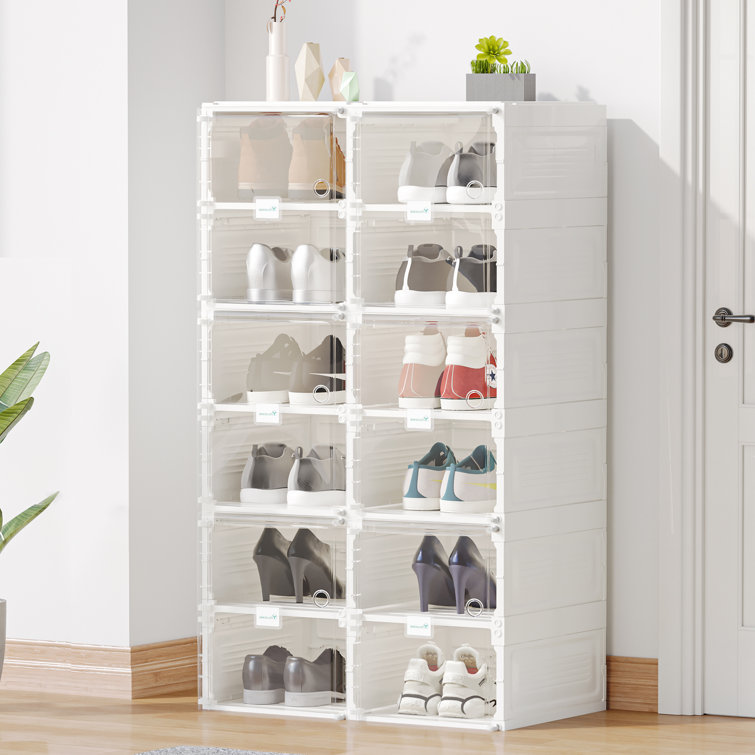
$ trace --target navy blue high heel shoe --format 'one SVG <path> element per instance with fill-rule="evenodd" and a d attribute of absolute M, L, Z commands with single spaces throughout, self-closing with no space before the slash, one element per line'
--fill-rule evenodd
<path fill-rule="evenodd" d="M 420 596 L 420 608 L 421 612 L 428 612 L 428 605 L 454 606 L 454 599 L 453 580 L 449 569 L 447 556 L 438 538 L 432 535 L 425 535 L 413 559 L 412 568 L 417 576 Z"/>
<path fill-rule="evenodd" d="M 455 597 L 456 610 L 459 615 L 464 613 L 467 601 L 472 599 L 479 600 L 485 608 L 495 609 L 496 605 L 496 586 L 493 578 L 475 543 L 468 536 L 460 536 L 448 561 L 450 574 L 452 578 Z"/>

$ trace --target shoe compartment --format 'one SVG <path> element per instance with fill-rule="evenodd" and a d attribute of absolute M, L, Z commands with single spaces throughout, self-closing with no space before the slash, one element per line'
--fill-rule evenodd
<path fill-rule="evenodd" d="M 490 623 L 501 585 L 496 581 L 498 553 L 487 530 L 454 525 L 446 527 L 416 524 L 406 528 L 399 523 L 366 522 L 356 539 L 355 558 L 359 562 L 355 572 L 355 590 L 360 608 L 379 621 L 405 623 L 408 616 L 428 618 L 431 622 L 443 624 L 483 624 Z M 428 611 L 422 613 L 420 601 L 420 582 L 429 606 Z M 416 572 L 413 567 L 421 546 L 423 554 Z"/>
<path fill-rule="evenodd" d="M 451 518 L 437 509 L 419 510 L 405 509 L 402 500 L 407 491 L 405 490 L 408 467 L 425 456 L 436 443 L 443 443 L 451 449 L 459 464 L 481 445 L 491 452 L 499 463 L 499 453 L 492 439 L 489 423 L 456 422 L 436 419 L 430 431 L 407 431 L 405 418 L 367 418 L 362 422 L 355 449 L 356 462 L 362 471 L 360 479 L 354 481 L 354 503 L 364 508 L 366 515 L 415 519 L 440 522 Z M 502 501 L 503 483 L 503 468 L 496 464 L 496 489 L 490 489 L 490 498 L 496 499 L 500 487 Z M 489 523 L 491 515 L 469 517 L 469 522 L 477 521 Z M 444 474 L 442 469 L 431 477 L 436 482 Z M 464 520 L 466 512 L 457 512 L 458 519 Z M 421 493 L 427 497 L 428 492 L 423 483 Z"/>
<path fill-rule="evenodd" d="M 215 520 L 211 542 L 211 569 L 212 597 L 221 610 L 232 608 L 239 611 L 252 610 L 255 605 L 279 606 L 284 615 L 286 606 L 291 609 L 337 609 L 345 606 L 346 574 L 346 547 L 345 528 L 306 523 L 306 527 L 294 526 L 279 519 L 270 523 L 250 523 L 234 517 L 220 517 Z M 302 602 L 297 604 L 295 596 L 297 581 L 302 593 Z M 269 594 L 269 600 L 263 600 L 263 587 Z"/>
<path fill-rule="evenodd" d="M 466 151 L 473 142 L 492 143 L 496 141 L 490 115 L 478 113 L 440 114 L 426 113 L 387 114 L 373 111 L 365 113 L 360 120 L 357 131 L 359 148 L 355 159 L 356 197 L 366 203 L 392 204 L 398 201 L 401 168 L 409 156 L 412 143 L 418 146 L 429 143 L 442 144 L 442 154 L 450 157 L 459 144 Z M 402 195 L 401 201 L 422 200 L 429 198 L 438 176 L 438 166 L 442 166 L 444 161 L 431 157 L 423 166 L 418 166 Z M 463 201 L 478 203 L 491 202 L 481 181 L 472 181 L 469 185 L 460 187 Z M 430 193 L 413 191 L 418 178 L 426 176 L 430 179 Z M 436 195 L 436 201 L 446 202 L 446 196 Z"/>
<path fill-rule="evenodd" d="M 225 506 L 236 506 L 251 513 L 259 512 L 294 513 L 321 515 L 329 509 L 333 511 L 346 506 L 346 493 L 334 490 L 331 496 L 313 495 L 311 501 L 301 500 L 302 496 L 292 496 L 290 503 L 284 492 L 281 501 L 266 501 L 259 503 L 239 503 L 242 474 L 253 447 L 268 447 L 272 444 L 284 444 L 295 453 L 299 446 L 306 458 L 315 447 L 334 446 L 345 454 L 346 450 L 345 426 L 336 415 L 300 415 L 281 413 L 280 424 L 258 423 L 255 414 L 228 412 L 220 412 L 215 415 L 211 439 L 211 458 L 205 460 L 211 468 L 211 486 L 202 494 Z M 328 473 L 334 485 L 341 483 L 342 473 L 336 469 L 330 469 L 324 461 L 316 466 L 322 467 L 322 483 Z M 306 468 L 301 474 L 306 476 Z"/>
<path fill-rule="evenodd" d="M 435 322 L 418 320 L 409 323 L 366 318 L 358 334 L 356 364 L 357 401 L 366 407 L 385 408 L 397 408 L 399 404 L 399 390 L 401 383 L 406 336 L 414 336 L 437 329 L 443 335 L 443 352 L 448 353 L 449 336 L 462 337 L 467 333 L 484 332 L 488 350 L 496 357 L 496 339 L 489 331 L 489 322 L 483 319 L 462 324 L 447 321 Z M 487 366 L 480 361 L 481 367 L 475 372 L 454 371 L 453 379 L 449 384 L 449 397 L 454 396 L 449 407 L 459 412 L 475 412 L 491 408 L 494 404 L 498 381 L 498 369 L 491 364 Z M 445 368 L 445 360 L 441 357 L 438 364 L 431 368 L 423 367 L 417 375 L 406 374 L 406 387 L 416 386 L 420 381 L 436 383 L 435 374 L 440 378 Z M 435 394 L 434 388 L 429 392 Z"/>
<path fill-rule="evenodd" d="M 455 292 L 448 298 L 443 292 L 451 292 L 454 270 L 452 262 L 456 255 L 457 247 L 461 247 L 462 258 L 468 258 L 474 245 L 497 245 L 489 214 L 474 213 L 452 215 L 436 212 L 431 223 L 409 221 L 403 209 L 393 209 L 387 212 L 364 211 L 357 240 L 355 295 L 367 305 L 403 305 L 401 300 L 396 304 L 395 290 L 402 291 L 405 275 L 396 283 L 410 245 L 416 248 L 423 244 L 439 244 L 449 255 L 439 254 L 441 261 L 413 263 L 410 272 L 407 289 L 439 289 L 441 293 L 433 295 L 439 300 L 431 306 L 457 308 L 457 303 L 467 309 L 488 306 L 490 297 L 482 293 L 469 296 L 473 283 L 462 280 L 457 286 L 466 297 L 459 297 Z M 491 285 L 490 264 L 463 262 L 463 270 L 471 273 L 475 284 L 482 283 L 481 290 L 495 293 L 495 287 Z M 414 306 L 424 306 L 431 294 L 423 290 L 406 290 L 399 294 Z M 501 264 L 504 257 L 500 251 Z"/>
<path fill-rule="evenodd" d="M 213 220 L 211 245 L 212 249 L 209 295 L 219 301 L 252 301 L 256 303 L 292 303 L 296 287 L 297 304 L 343 301 L 344 295 L 345 273 L 345 229 L 336 212 L 309 212 L 293 209 L 284 211 L 277 221 L 258 220 L 232 212 L 219 212 Z M 250 277 L 247 272 L 247 257 L 254 271 Z M 324 264 L 328 255 L 335 260 Z M 322 262 L 315 256 L 315 251 L 323 258 Z M 263 245 L 269 248 L 269 252 L 263 248 L 253 245 Z M 336 250 L 327 255 L 322 250 Z M 275 247 L 282 249 L 283 253 L 275 251 Z"/>
<path fill-rule="evenodd" d="M 295 656 L 312 661 L 328 648 L 338 650 L 345 658 L 346 646 L 345 631 L 335 620 L 291 617 L 281 616 L 279 627 L 258 627 L 256 616 L 217 612 L 209 620 L 210 633 L 209 642 L 202 654 L 202 708 L 245 711 L 252 707 L 257 714 L 273 714 L 285 711 L 286 715 L 314 716 L 339 719 L 345 717 L 345 703 L 337 697 L 332 697 L 329 704 L 299 707 L 283 703 L 251 706 L 244 703 L 242 673 L 246 655 L 262 654 L 271 646 L 281 646 Z"/>
<path fill-rule="evenodd" d="M 345 121 L 327 113 L 301 114 L 239 114 L 227 113 L 214 116 L 210 142 L 208 194 L 216 203 L 252 202 L 259 197 L 279 197 L 287 201 L 327 201 L 342 198 L 345 181 Z"/>
<path fill-rule="evenodd" d="M 251 358 L 266 352 L 282 333 L 294 339 L 303 353 L 309 353 L 321 344 L 329 335 L 338 338 L 345 347 L 345 327 L 331 315 L 324 314 L 319 317 L 310 315 L 307 319 L 292 317 L 285 322 L 278 317 L 247 319 L 243 317 L 216 319 L 212 331 L 209 385 L 211 393 L 203 398 L 225 404 L 247 404 L 247 374 Z M 272 365 L 269 373 L 276 372 L 272 386 L 276 391 L 264 391 L 272 397 L 264 399 L 263 403 L 274 404 L 288 404 L 289 397 L 290 374 L 280 371 L 280 380 L 277 379 L 278 368 Z M 325 386 L 305 404 L 300 404 L 297 408 L 308 407 L 325 409 L 335 403 L 343 403 L 346 397 L 337 395 Z M 325 384 L 325 380 L 313 381 Z"/>
<path fill-rule="evenodd" d="M 358 677 L 355 681 L 357 706 L 363 719 L 382 722 L 427 725 L 468 726 L 473 720 L 482 724 L 481 728 L 496 728 L 497 710 L 502 703 L 503 683 L 502 665 L 491 642 L 491 630 L 485 629 L 434 626 L 430 637 L 407 636 L 407 626 L 366 621 L 363 625 L 361 641 L 357 647 L 356 665 Z M 418 647 L 430 642 L 438 646 L 447 661 L 452 660 L 456 649 L 467 644 L 477 651 L 480 657 L 480 668 L 484 663 L 487 668 L 484 696 L 492 699 L 486 707 L 487 715 L 476 719 L 437 716 L 399 714 L 397 703 L 402 693 L 405 673 L 410 659 L 417 657 Z M 481 693 L 470 689 L 470 695 Z"/>

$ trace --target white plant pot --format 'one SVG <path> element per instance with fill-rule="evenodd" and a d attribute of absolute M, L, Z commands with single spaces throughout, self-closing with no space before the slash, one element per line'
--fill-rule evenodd
<path fill-rule="evenodd" d="M 275 22 L 270 18 L 267 25 L 269 48 L 269 53 L 266 58 L 266 101 L 284 101 L 289 99 L 289 59 L 286 53 L 286 38 L 285 23 L 281 21 Z"/>
<path fill-rule="evenodd" d="M 3 662 L 4 658 L 6 635 L 6 602 L 4 599 L 0 599 L 0 679 L 2 676 Z"/>

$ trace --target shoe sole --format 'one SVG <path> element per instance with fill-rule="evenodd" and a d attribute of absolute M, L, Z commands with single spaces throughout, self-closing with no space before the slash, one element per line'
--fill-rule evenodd
<path fill-rule="evenodd" d="M 483 398 L 475 397 L 468 402 L 467 399 L 447 399 L 441 398 L 441 409 L 455 411 L 482 410 L 493 408 L 497 398 Z"/>
<path fill-rule="evenodd" d="M 251 303 L 267 303 L 288 302 L 292 301 L 292 290 L 276 290 L 254 289 L 246 289 L 246 299 Z"/>
<path fill-rule="evenodd" d="M 289 490 L 287 494 L 287 504 L 293 506 L 332 506 L 345 505 L 345 491 L 340 490 L 312 491 L 307 491 Z"/>
<path fill-rule="evenodd" d="M 305 692 L 293 692 L 285 691 L 285 704 L 294 707 L 307 707 L 329 705 L 334 697 L 340 697 L 338 694 L 331 691 Z"/>
<path fill-rule="evenodd" d="M 440 408 L 440 397 L 399 397 L 398 402 L 398 406 L 401 408 L 412 408 L 421 409 Z"/>
<path fill-rule="evenodd" d="M 403 507 L 405 510 L 418 511 L 428 511 L 439 510 L 440 506 L 440 499 L 436 498 L 409 498 L 403 497 Z"/>
<path fill-rule="evenodd" d="M 284 701 L 284 689 L 266 690 L 245 690 L 243 692 L 243 703 L 253 705 L 267 705 L 280 703 Z"/>
<path fill-rule="evenodd" d="M 493 202 L 497 188 L 495 187 L 483 187 L 470 190 L 465 186 L 449 186 L 446 190 L 446 201 L 450 204 L 490 204 Z M 469 196 L 473 194 L 476 196 Z"/>
<path fill-rule="evenodd" d="M 436 203 L 446 203 L 446 187 L 400 186 L 399 186 L 397 194 L 398 203 L 406 203 L 416 201 Z"/>
<path fill-rule="evenodd" d="M 294 290 L 292 300 L 296 304 L 329 304 L 344 300 L 342 296 L 338 297 L 334 292 L 330 291 L 298 290 Z"/>
<path fill-rule="evenodd" d="M 240 502 L 250 504 L 285 504 L 287 500 L 288 488 L 272 489 L 242 488 L 240 492 Z"/>
<path fill-rule="evenodd" d="M 325 392 L 319 392 L 316 394 L 312 392 L 302 393 L 288 392 L 289 403 L 292 405 L 306 405 L 311 406 L 339 404 L 346 402 L 346 390 L 341 391 Z"/>
<path fill-rule="evenodd" d="M 445 300 L 446 307 L 452 309 L 475 308 L 489 308 L 495 303 L 496 293 L 492 292 L 473 292 L 451 291 L 446 293 Z"/>
<path fill-rule="evenodd" d="M 449 501 L 440 499 L 440 511 L 444 513 L 488 513 L 493 511 L 496 503 L 495 499 L 479 501 Z"/>
<path fill-rule="evenodd" d="M 425 291 L 397 290 L 394 296 L 395 305 L 401 307 L 445 307 L 446 291 Z"/>
<path fill-rule="evenodd" d="M 286 390 L 277 390 L 275 391 L 246 391 L 247 403 L 252 404 L 268 403 L 275 404 L 289 403 L 289 392 Z"/>

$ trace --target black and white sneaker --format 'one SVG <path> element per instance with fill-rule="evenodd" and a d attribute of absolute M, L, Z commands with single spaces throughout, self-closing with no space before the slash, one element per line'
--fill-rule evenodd
<path fill-rule="evenodd" d="M 302 355 L 294 366 L 291 375 L 288 395 L 291 404 L 321 405 L 344 403 L 346 399 L 346 380 L 345 350 L 339 338 L 329 335 L 311 352 Z"/>
<path fill-rule="evenodd" d="M 447 308 L 480 308 L 489 307 L 494 303 L 497 289 L 497 252 L 495 246 L 486 244 L 477 244 L 471 247 L 467 256 L 463 256 L 462 246 L 456 246 L 451 286 L 451 290 L 446 293 L 445 302 Z"/>

